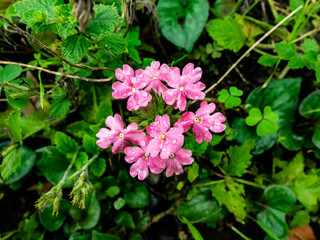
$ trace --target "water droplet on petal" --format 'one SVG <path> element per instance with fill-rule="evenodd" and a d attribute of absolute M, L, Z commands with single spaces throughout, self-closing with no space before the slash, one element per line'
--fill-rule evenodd
<path fill-rule="evenodd" d="M 206 127 L 202 128 L 206 131 L 209 129 Z"/>
<path fill-rule="evenodd" d="M 173 139 L 172 142 L 172 144 L 175 144 L 177 142 L 176 139 Z"/>
<path fill-rule="evenodd" d="M 147 97 L 148 96 L 147 92 L 142 92 L 142 96 Z"/>

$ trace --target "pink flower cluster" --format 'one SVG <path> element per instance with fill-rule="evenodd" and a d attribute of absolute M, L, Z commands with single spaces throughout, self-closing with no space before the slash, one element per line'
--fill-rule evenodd
<path fill-rule="evenodd" d="M 215 110 L 215 104 L 203 101 L 196 112 L 185 112 L 179 120 L 172 125 L 168 115 L 156 116 L 155 121 L 145 128 L 146 133 L 142 130 L 138 130 L 138 124 L 134 123 L 129 124 L 127 128 L 124 128 L 124 124 L 119 114 L 107 117 L 106 124 L 109 129 L 105 128 L 100 129 L 96 136 L 100 138 L 97 142 L 98 146 L 105 149 L 112 144 L 112 153 L 118 153 L 122 151 L 126 154 L 125 161 L 132 164 L 130 169 L 130 173 L 132 177 L 138 176 L 138 180 L 143 180 L 148 176 L 149 171 L 155 174 L 159 174 L 166 169 L 166 176 L 170 178 L 174 173 L 179 176 L 183 171 L 182 165 L 190 165 L 194 160 L 191 151 L 183 148 L 184 142 L 184 133 L 192 127 L 197 142 L 200 143 L 204 140 L 210 142 L 212 138 L 211 132 L 218 133 L 224 131 L 226 127 L 223 123 L 227 119 L 219 112 L 212 114 Z M 116 76 L 121 82 L 114 83 L 112 87 L 114 89 L 113 96 L 116 98 L 125 98 L 129 97 L 127 104 L 128 110 L 136 110 L 142 107 L 146 107 L 151 99 L 150 89 L 153 89 L 157 94 L 162 95 L 167 104 L 172 105 L 175 103 L 175 109 L 185 110 L 186 104 L 186 97 L 193 99 L 203 99 L 206 95 L 201 91 L 206 87 L 203 83 L 199 81 L 203 72 L 200 68 L 196 68 L 190 63 L 184 67 L 181 76 L 179 69 L 175 67 L 171 68 L 164 64 L 160 66 L 160 62 L 152 62 L 151 66 L 144 70 L 140 69 L 134 72 L 130 66 L 124 64 L 123 69 L 116 69 Z M 167 83 L 172 89 L 167 88 L 163 83 Z M 132 143 L 138 146 L 131 146 Z"/>
<path fill-rule="evenodd" d="M 146 107 L 152 98 L 150 91 L 152 88 L 158 95 L 162 94 L 163 98 L 168 105 L 174 105 L 175 109 L 179 108 L 180 111 L 184 111 L 186 107 L 186 96 L 190 99 L 203 99 L 206 95 L 201 91 L 205 89 L 205 84 L 199 81 L 202 75 L 202 71 L 200 67 L 194 68 L 194 64 L 190 63 L 183 68 L 182 75 L 180 73 L 180 69 L 176 67 L 169 67 L 166 63 L 160 66 L 160 62 L 154 60 L 145 70 L 139 69 L 135 71 L 128 65 L 123 65 L 123 69 L 116 69 L 115 76 L 121 82 L 115 82 L 112 86 L 113 92 L 112 94 L 115 99 L 122 99 L 129 98 L 127 102 L 127 108 L 129 111 L 133 110 L 137 110 L 141 107 Z M 164 83 L 165 83 L 172 88 L 167 88 Z"/>

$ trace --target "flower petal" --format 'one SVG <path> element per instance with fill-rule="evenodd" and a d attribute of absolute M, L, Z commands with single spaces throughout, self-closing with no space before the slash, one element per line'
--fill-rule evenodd
<path fill-rule="evenodd" d="M 115 114 L 114 117 L 110 116 L 108 116 L 105 122 L 106 125 L 114 132 L 119 133 L 123 131 L 124 129 L 124 125 L 122 121 L 121 116 L 119 114 Z"/>

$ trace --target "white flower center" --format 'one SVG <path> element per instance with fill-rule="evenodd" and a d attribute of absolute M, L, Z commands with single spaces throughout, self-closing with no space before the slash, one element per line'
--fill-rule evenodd
<path fill-rule="evenodd" d="M 118 136 L 121 138 L 125 137 L 124 136 L 124 135 L 121 131 L 121 134 L 120 132 Z"/>
<path fill-rule="evenodd" d="M 199 123 L 200 122 L 200 118 L 198 117 L 194 117 L 194 119 L 193 119 L 195 123 Z"/>
<path fill-rule="evenodd" d="M 185 90 L 185 86 L 180 86 L 179 90 L 182 92 Z"/>
<path fill-rule="evenodd" d="M 157 77 L 155 76 L 152 77 L 153 80 L 157 80 Z"/>
<path fill-rule="evenodd" d="M 162 133 L 161 135 L 160 133 L 160 138 L 161 140 L 165 140 L 166 138 L 166 136 Z"/>
<path fill-rule="evenodd" d="M 131 88 L 132 93 L 135 93 L 136 92 L 136 88 L 134 87 Z"/>
<path fill-rule="evenodd" d="M 146 158 L 150 156 L 150 153 L 146 153 L 145 152 L 144 157 L 146 157 Z"/>
<path fill-rule="evenodd" d="M 174 159 L 175 158 L 175 154 L 171 154 L 169 157 L 170 159 Z"/>

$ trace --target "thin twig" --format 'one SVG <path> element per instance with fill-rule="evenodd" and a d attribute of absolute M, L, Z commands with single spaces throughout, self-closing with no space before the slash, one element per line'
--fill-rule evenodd
<path fill-rule="evenodd" d="M 54 57 L 58 58 L 60 61 L 64 62 L 69 65 L 77 68 L 93 70 L 106 70 L 114 72 L 114 69 L 107 67 L 92 67 L 84 65 L 71 63 L 67 60 L 63 58 L 59 55 L 53 51 L 40 41 L 27 32 L 17 26 L 11 22 L 11 21 L 4 17 L 0 15 L 0 19 L 1 19 L 5 21 L 11 26 L 15 29 L 15 32 L 30 39 L 30 40 L 34 42 L 45 50 Z"/>
<path fill-rule="evenodd" d="M 296 13 L 304 6 L 302 5 L 297 8 L 281 21 L 271 29 L 265 34 L 256 42 L 234 63 L 219 80 L 206 90 L 205 93 L 207 93 L 209 92 L 216 87 L 219 83 L 223 81 L 226 77 L 242 60 L 244 58 L 259 44 L 275 30 L 287 20 L 293 16 Z M 195 100 L 191 102 L 191 105 L 197 101 L 199 100 Z"/>
<path fill-rule="evenodd" d="M 24 67 L 40 70 L 51 74 L 62 76 L 70 78 L 82 80 L 86 81 L 97 82 L 107 82 L 111 80 L 114 76 L 114 75 L 108 78 L 104 79 L 98 79 L 86 78 L 62 73 L 53 71 L 40 67 L 26 64 L 17 62 L 5 61 L 0 60 L 0 64 L 10 65 L 15 64 Z"/>

